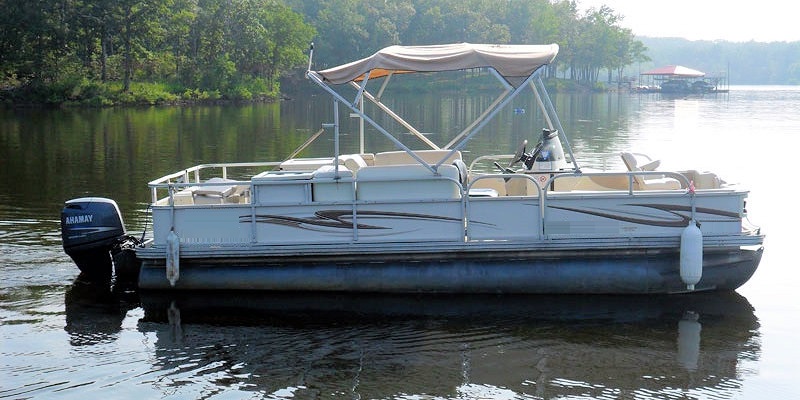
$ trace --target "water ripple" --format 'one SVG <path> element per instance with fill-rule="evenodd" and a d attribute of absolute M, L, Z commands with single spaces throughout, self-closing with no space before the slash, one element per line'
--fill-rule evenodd
<path fill-rule="evenodd" d="M 152 308 L 144 301 L 103 293 L 87 296 L 75 283 L 78 272 L 61 247 L 58 216 L 63 200 L 89 191 L 114 194 L 130 227 L 144 227 L 148 182 L 152 171 L 173 171 L 195 160 L 208 161 L 208 142 L 225 162 L 258 148 L 259 160 L 273 149 L 252 144 L 273 142 L 279 127 L 247 131 L 239 122 L 270 120 L 275 105 L 246 107 L 160 108 L 91 111 L 57 110 L 46 114 L 65 118 L 69 129 L 52 129 L 17 145 L 36 155 L 46 144 L 50 161 L 75 150 L 69 146 L 49 146 L 73 136 L 92 149 L 107 135 L 116 141 L 108 148 L 130 148 L 136 157 L 96 160 L 87 169 L 83 158 L 29 172 L 46 180 L 47 185 L 28 179 L 10 192 L 0 192 L 0 394 L 0 398 L 220 398 L 285 399 L 289 398 L 452 399 L 474 398 L 723 399 L 754 397 L 794 398 L 798 390 L 792 374 L 795 322 L 785 316 L 795 314 L 790 224 L 792 197 L 786 195 L 785 174 L 764 172 L 763 168 L 742 168 L 753 155 L 776 171 L 791 171 L 800 117 L 796 112 L 800 91 L 795 87 L 785 90 L 732 90 L 729 98 L 668 100 L 637 96 L 634 101 L 604 102 L 606 95 L 558 95 L 587 109 L 586 115 L 564 122 L 584 167 L 620 166 L 620 158 L 599 155 L 630 149 L 661 157 L 665 168 L 684 161 L 716 169 L 727 179 L 756 184 L 747 205 L 755 222 L 766 224 L 772 245 L 749 289 L 758 314 L 746 299 L 735 294 L 712 301 L 697 296 L 678 307 L 646 299 L 536 299 L 529 303 L 490 298 L 442 299 L 414 298 L 410 301 L 326 298 L 303 301 L 259 295 L 252 298 L 215 294 L 229 301 L 217 308 L 204 304 L 194 309 L 180 299 Z M 699 336 L 687 349 L 681 347 L 680 320 L 686 310 L 698 312 Z M 278 115 L 294 124 L 293 110 L 305 120 L 309 112 L 297 102 L 282 102 Z M 514 147 L 515 143 L 498 143 L 494 134 L 487 139 L 476 138 L 474 152 Z M 46 165 L 17 157 L 4 172 L 13 181 L 21 166 Z M 182 138 L 178 146 L 148 146 L 159 138 L 151 132 L 167 132 L 166 138 Z M 195 125 L 238 127 L 227 135 L 213 128 L 195 136 Z M 96 179 L 109 170 L 114 179 Z M 35 126 L 31 118 L 14 119 Z M 423 104 L 440 104 L 430 96 Z M 165 121 L 165 126 L 151 124 L 154 119 Z M 134 159 L 140 168 L 126 168 Z M 518 136 L 530 135 L 526 126 Z M 765 359 L 762 347 L 771 349 Z M 587 112 L 600 106 L 603 112 Z"/>

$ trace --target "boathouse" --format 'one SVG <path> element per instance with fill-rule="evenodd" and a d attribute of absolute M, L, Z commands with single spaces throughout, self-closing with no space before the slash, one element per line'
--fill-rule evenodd
<path fill-rule="evenodd" d="M 640 74 L 640 85 L 637 86 L 637 90 L 645 92 L 678 93 L 676 94 L 693 93 L 709 93 L 728 92 L 727 88 L 721 88 L 721 83 L 725 82 L 724 78 L 707 76 L 705 72 L 678 65 L 668 65 L 644 72 Z"/>

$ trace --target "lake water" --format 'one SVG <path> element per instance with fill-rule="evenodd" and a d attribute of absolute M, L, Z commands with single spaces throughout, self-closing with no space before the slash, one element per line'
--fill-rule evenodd
<path fill-rule="evenodd" d="M 800 86 L 788 87 L 732 87 L 730 93 L 698 98 L 663 98 L 659 95 L 589 94 L 553 96 L 565 129 L 580 160 L 590 167 L 620 166 L 619 160 L 598 155 L 632 149 L 661 159 L 663 168 L 690 166 L 719 172 L 726 180 L 744 182 L 752 189 L 747 206 L 751 221 L 767 233 L 766 249 L 760 268 L 751 280 L 735 293 L 672 297 L 554 296 L 329 296 L 222 293 L 179 296 L 155 296 L 95 287 L 82 281 L 60 244 L 59 213 L 64 200 L 89 194 L 114 198 L 121 206 L 129 232 L 137 234 L 146 228 L 147 180 L 199 163 L 259 161 L 285 156 L 318 129 L 331 105 L 320 96 L 266 105 L 69 110 L 0 110 L 0 398 L 204 398 L 208 399 L 347 398 L 449 399 L 454 398 L 752 399 L 800 397 L 797 375 L 800 365 L 798 276 L 793 227 L 799 227 L 794 171 L 800 140 Z M 492 98 L 424 96 L 420 99 L 401 98 L 395 105 L 423 127 L 439 143 L 463 129 Z M 533 124 L 533 99 L 521 98 L 476 137 L 470 150 L 511 153 L 523 138 L 534 142 L 541 126 Z M 342 151 L 358 151 L 354 122 L 344 119 Z M 302 155 L 315 156 L 327 153 L 333 142 L 323 139 Z M 369 138 L 366 146 L 386 146 L 386 140 Z"/>

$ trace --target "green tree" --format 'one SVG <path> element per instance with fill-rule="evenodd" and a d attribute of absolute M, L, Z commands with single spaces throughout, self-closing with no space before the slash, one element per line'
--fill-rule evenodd
<path fill-rule="evenodd" d="M 566 64 L 564 60 L 569 60 L 576 48 L 580 47 L 575 38 L 576 33 L 577 7 L 575 1 L 562 1 L 552 4 L 546 0 L 537 0 L 530 2 L 524 2 L 530 10 L 526 13 L 515 9 L 514 14 L 529 15 L 527 24 L 521 32 L 522 36 L 519 42 L 532 44 L 539 43 L 556 43 L 560 45 L 560 54 L 554 63 L 548 67 L 548 77 L 555 77 L 560 64 Z"/>
<path fill-rule="evenodd" d="M 433 1 L 427 1 L 423 0 L 417 2 L 415 14 L 409 22 L 409 27 L 401 36 L 402 43 L 412 45 L 434 44 L 439 40 L 445 40 L 448 29 L 446 25 L 444 14 L 440 6 Z"/>
<path fill-rule="evenodd" d="M 646 61 L 652 52 L 630 30 L 619 27 L 622 16 L 605 6 L 579 14 L 576 0 L 401 0 L 395 1 L 341 0 L 0 0 L 0 67 L 4 86 L 23 85 L 45 87 L 68 95 L 44 96 L 55 103 L 82 91 L 81 87 L 99 82 L 121 82 L 126 93 L 134 82 L 156 82 L 235 95 L 278 91 L 278 78 L 305 64 L 307 44 L 315 37 L 317 68 L 335 65 L 369 54 L 391 44 L 421 45 L 458 42 L 489 43 L 559 43 L 561 56 L 548 69 L 548 76 L 562 76 L 590 83 L 596 82 L 602 70 L 622 76 L 628 64 Z M 729 58 L 761 58 L 770 62 L 746 66 L 748 76 L 756 75 L 773 82 L 797 71 L 796 47 L 772 45 L 766 57 L 758 44 L 741 44 L 733 48 L 725 43 L 700 43 L 676 58 L 694 65 L 710 53 L 727 54 Z M 714 70 L 723 69 L 715 63 Z"/>
<path fill-rule="evenodd" d="M 316 33 L 314 28 L 303 21 L 302 16 L 294 12 L 287 7 L 279 4 L 274 4 L 262 13 L 265 23 L 273 37 L 273 46 L 269 49 L 268 56 L 269 63 L 266 71 L 266 76 L 271 86 L 275 85 L 278 77 L 295 67 L 304 64 L 307 59 L 307 52 L 308 46 Z"/>
<path fill-rule="evenodd" d="M 71 7 L 67 4 L 45 0 L 1 0 L 0 7 L 3 11 L 0 15 L 0 67 L 6 75 L 12 74 L 25 81 L 50 82 L 56 79 L 60 74 L 64 59 L 69 55 L 68 38 Z"/>
<path fill-rule="evenodd" d="M 415 14 L 416 10 L 411 0 L 397 0 L 399 1 L 385 2 L 363 1 L 363 8 L 366 18 L 370 23 L 366 25 L 365 30 L 367 34 L 367 47 L 372 51 L 376 51 L 387 46 L 401 43 L 400 34 L 407 30 L 411 20 Z"/>
<path fill-rule="evenodd" d="M 192 43 L 192 29 L 200 11 L 199 8 L 198 0 L 174 0 L 172 8 L 165 19 L 166 23 L 164 40 L 166 48 L 172 53 L 174 61 L 174 75 L 181 76 L 182 72 L 191 65 L 191 57 L 194 53 Z"/>
<path fill-rule="evenodd" d="M 315 58 L 321 62 L 320 67 L 333 66 L 353 58 L 353 55 L 362 56 L 370 52 L 365 43 L 369 33 L 365 30 L 366 18 L 362 12 L 360 0 L 321 0 L 318 14 L 311 19 L 320 35 L 315 44 Z"/>
<path fill-rule="evenodd" d="M 621 31 L 624 36 L 623 40 L 623 44 L 620 45 L 620 51 L 617 53 L 619 58 L 614 66 L 616 70 L 619 82 L 623 80 L 624 69 L 631 64 L 650 61 L 650 58 L 646 55 L 647 49 L 642 42 L 635 39 L 631 31 L 627 29 Z"/>

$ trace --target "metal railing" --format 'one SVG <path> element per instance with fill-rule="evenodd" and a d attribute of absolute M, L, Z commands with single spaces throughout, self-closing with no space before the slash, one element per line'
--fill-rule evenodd
<path fill-rule="evenodd" d="M 173 192 L 177 189 L 193 186 L 212 186 L 219 185 L 219 183 L 202 183 L 201 170 L 220 169 L 220 176 L 224 179 L 228 179 L 228 168 L 237 168 L 275 167 L 281 164 L 277 162 L 248 162 L 246 163 L 224 163 L 200 164 L 175 173 L 169 174 L 148 182 L 148 186 L 151 191 L 151 202 L 156 203 L 159 199 L 159 190 L 167 190 L 171 205 L 172 201 Z M 230 184 L 250 184 L 250 181 L 235 181 Z"/>
<path fill-rule="evenodd" d="M 623 187 L 581 191 L 581 196 L 638 196 L 669 193 L 686 195 L 691 209 L 691 218 L 695 218 L 694 192 L 689 190 L 690 180 L 682 173 L 665 171 L 571 172 L 532 171 L 528 173 L 491 173 L 473 176 L 468 185 L 461 184 L 458 180 L 448 177 L 431 175 L 431 179 L 449 181 L 458 188 L 460 199 L 428 199 L 432 202 L 448 202 L 457 201 L 461 203 L 461 215 L 465 229 L 463 237 L 454 239 L 468 241 L 470 237 L 471 221 L 471 203 L 475 201 L 492 201 L 492 198 L 469 196 L 470 190 L 483 180 L 492 179 L 502 179 L 504 184 L 509 180 L 522 179 L 526 188 L 524 194 L 498 197 L 501 199 L 522 198 L 538 201 L 538 212 L 530 215 L 534 219 L 533 224 L 539 227 L 537 237 L 547 238 L 546 228 L 548 203 L 567 194 L 576 192 L 553 190 L 557 186 L 557 181 L 572 178 L 611 177 L 619 178 L 624 177 L 627 187 Z M 225 163 L 197 165 L 187 169 L 163 176 L 148 183 L 154 204 L 163 199 L 159 194 L 167 190 L 168 206 L 175 210 L 174 194 L 183 188 L 190 187 L 219 186 L 220 182 L 203 182 L 210 172 L 227 179 L 232 169 L 253 168 L 274 168 L 280 164 L 276 162 L 253 162 L 249 163 Z M 333 202 L 344 204 L 351 204 L 353 215 L 353 239 L 358 241 L 358 205 L 375 204 L 376 200 L 359 200 L 357 188 L 359 180 L 355 177 L 342 177 L 336 182 L 349 183 L 352 191 L 351 200 L 338 200 Z M 681 189 L 657 190 L 637 190 L 637 176 L 645 177 L 667 177 L 675 179 L 680 183 Z M 255 209 L 265 205 L 256 203 L 252 195 L 248 204 L 239 204 L 251 208 L 251 220 L 253 233 L 256 225 Z M 509 159 L 510 155 L 480 157 L 470 164 L 470 169 L 480 161 Z M 250 187 L 252 194 L 253 184 L 251 180 L 232 180 L 223 184 Z M 291 180 L 277 180 L 273 182 L 259 182 L 258 185 L 269 185 L 298 184 Z M 419 203 L 422 199 L 390 201 L 394 203 Z M 393 182 L 397 179 L 369 179 L 370 182 L 380 181 Z M 550 175 L 549 179 L 540 181 L 533 175 L 544 176 Z M 734 189 L 714 189 L 713 192 L 729 192 Z M 308 205 L 316 202 L 309 196 Z M 309 179 L 309 185 L 318 181 Z"/>

